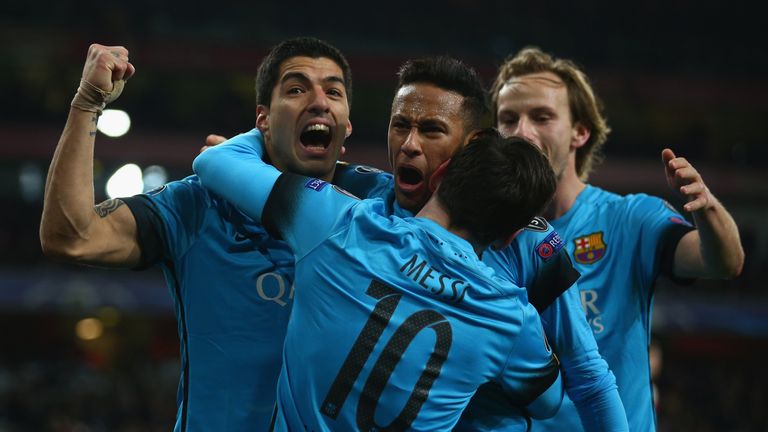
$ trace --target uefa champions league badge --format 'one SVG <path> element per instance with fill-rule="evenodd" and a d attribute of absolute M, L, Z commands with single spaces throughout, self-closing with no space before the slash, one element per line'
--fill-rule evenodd
<path fill-rule="evenodd" d="M 536 248 L 537 254 L 545 261 L 549 260 L 553 256 L 557 254 L 563 247 L 564 243 L 559 235 L 556 231 L 552 231 Z"/>
<path fill-rule="evenodd" d="M 311 189 L 315 191 L 320 192 L 328 183 L 324 181 L 319 179 L 314 178 L 309 180 L 305 184 L 305 188 Z"/>

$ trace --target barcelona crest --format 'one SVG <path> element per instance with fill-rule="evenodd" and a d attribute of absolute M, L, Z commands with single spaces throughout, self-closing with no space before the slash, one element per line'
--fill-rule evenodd
<path fill-rule="evenodd" d="M 579 237 L 574 240 L 575 245 L 574 256 L 576 262 L 582 264 L 592 264 L 602 259 L 606 252 L 607 247 L 603 241 L 603 233 L 601 230 L 600 232 L 592 233 L 585 236 Z"/>

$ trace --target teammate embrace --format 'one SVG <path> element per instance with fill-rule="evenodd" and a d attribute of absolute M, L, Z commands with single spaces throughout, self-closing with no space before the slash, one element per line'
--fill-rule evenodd
<path fill-rule="evenodd" d="M 642 195 L 622 197 L 583 183 L 609 131 L 587 79 L 570 61 L 557 60 L 536 49 L 524 49 L 501 67 L 491 93 L 492 111 L 476 73 L 457 60 L 441 57 L 410 61 L 401 68 L 389 125 L 388 142 L 393 174 L 336 163 L 352 130 L 348 112 L 352 81 L 348 62 L 336 48 L 314 38 L 297 38 L 276 45 L 258 68 L 256 129 L 206 151 L 194 162 L 197 175 L 170 183 L 159 191 L 93 205 L 93 151 L 98 114 L 120 91 L 112 85 L 135 73 L 124 47 L 90 46 L 82 81 L 49 170 L 40 236 L 45 253 L 72 262 L 127 268 L 162 266 L 176 306 L 182 361 L 176 430 L 292 430 L 407 429 L 526 430 L 531 419 L 555 414 L 564 388 L 569 398 L 551 421 L 532 421 L 535 430 L 654 430 L 649 373 L 646 366 L 653 280 L 662 272 L 678 278 L 735 276 L 744 260 L 735 223 L 687 161 L 666 150 L 661 154 L 670 185 L 686 197 L 697 229 L 658 199 Z M 281 304 L 258 296 L 253 286 L 269 281 L 296 288 Z M 598 310 L 605 331 L 593 335 L 580 303 L 582 292 L 595 293 L 588 314 Z M 484 129 L 492 116 L 502 136 Z M 560 360 L 563 380 L 541 329 Z"/>

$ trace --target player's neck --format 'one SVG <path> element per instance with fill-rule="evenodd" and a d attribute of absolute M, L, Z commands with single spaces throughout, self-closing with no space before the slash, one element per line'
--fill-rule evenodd
<path fill-rule="evenodd" d="M 574 170 L 566 170 L 558 181 L 555 194 L 550 204 L 543 214 L 544 217 L 550 220 L 555 220 L 567 213 L 573 206 L 579 194 L 585 189 L 586 185 L 578 176 Z"/>
<path fill-rule="evenodd" d="M 449 232 L 467 241 L 473 248 L 478 257 L 482 257 L 482 251 L 489 245 L 479 245 L 466 229 L 462 229 L 452 226 L 450 216 L 447 211 L 440 203 L 435 194 L 432 197 L 416 215 L 416 217 L 425 218 L 431 220 L 445 229 Z"/>

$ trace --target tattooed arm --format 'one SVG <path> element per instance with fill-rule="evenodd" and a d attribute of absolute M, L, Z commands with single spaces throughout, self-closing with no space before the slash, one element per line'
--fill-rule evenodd
<path fill-rule="evenodd" d="M 89 110 L 90 106 L 82 101 L 71 108 L 66 124 L 52 159 L 46 182 L 44 204 L 40 230 L 41 246 L 46 255 L 70 262 L 113 267 L 132 267 L 139 263 L 140 252 L 136 236 L 136 222 L 130 210 L 119 200 L 108 200 L 94 207 L 93 156 L 99 109 Z M 128 51 L 122 47 L 108 47 L 94 44 L 90 46 L 83 72 L 83 79 L 104 92 L 113 91 L 113 82 L 130 77 L 135 70 L 128 60 Z"/>

